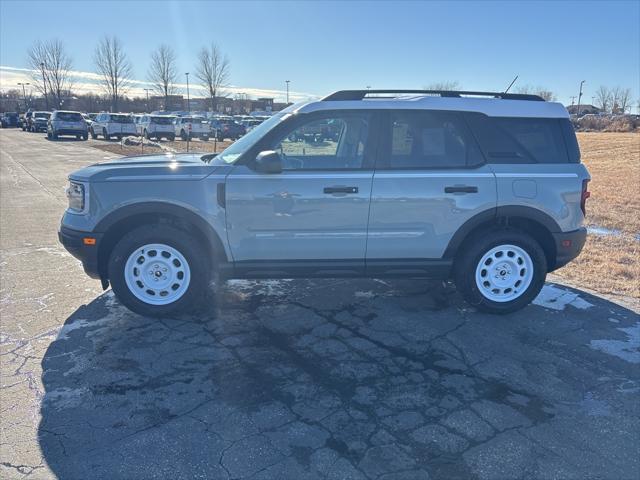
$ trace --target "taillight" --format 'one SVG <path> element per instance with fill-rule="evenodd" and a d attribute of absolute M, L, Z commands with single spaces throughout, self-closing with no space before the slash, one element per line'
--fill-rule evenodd
<path fill-rule="evenodd" d="M 580 205 L 584 216 L 586 216 L 586 200 L 590 197 L 590 193 L 588 190 L 588 186 L 589 180 L 583 180 L 582 185 L 581 199 L 581 203 Z"/>

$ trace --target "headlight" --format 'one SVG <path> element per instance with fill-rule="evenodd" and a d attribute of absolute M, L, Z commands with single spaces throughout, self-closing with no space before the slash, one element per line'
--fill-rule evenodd
<path fill-rule="evenodd" d="M 83 212 L 85 208 L 85 187 L 83 184 L 71 181 L 66 191 L 68 202 L 68 208 L 75 211 L 79 212 Z"/>

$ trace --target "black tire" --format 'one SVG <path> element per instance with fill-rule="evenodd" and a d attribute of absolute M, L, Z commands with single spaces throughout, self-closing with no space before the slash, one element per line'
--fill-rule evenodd
<path fill-rule="evenodd" d="M 93 129 L 92 127 L 89 132 L 91 136 L 92 139 L 97 139 L 98 136 L 97 135 Z"/>
<path fill-rule="evenodd" d="M 111 136 L 108 134 L 106 129 L 103 129 L 103 135 L 104 139 L 108 141 L 111 140 Z"/>
<path fill-rule="evenodd" d="M 144 136 L 147 140 L 151 140 L 151 137 L 149 135 L 147 130 L 145 128 L 144 132 Z"/>
<path fill-rule="evenodd" d="M 164 317 L 195 310 L 202 305 L 207 296 L 211 275 L 211 269 L 210 262 L 202 260 L 208 257 L 205 250 L 192 235 L 169 225 L 150 224 L 142 226 L 124 235 L 114 248 L 110 256 L 108 264 L 108 275 L 113 290 L 118 299 L 128 308 L 138 314 L 151 317 Z M 184 294 L 174 302 L 164 305 L 155 305 L 144 302 L 135 296 L 130 290 L 126 283 L 124 269 L 128 258 L 137 249 L 144 245 L 158 243 L 170 246 L 179 251 L 187 261 L 191 274 L 189 285 Z"/>
<path fill-rule="evenodd" d="M 54 130 L 52 133 L 52 139 L 54 140 L 58 140 L 58 135 Z"/>
<path fill-rule="evenodd" d="M 495 231 L 485 231 L 481 234 L 472 236 L 459 248 L 454 267 L 454 279 L 458 290 L 467 302 L 482 311 L 494 314 L 507 314 L 521 309 L 528 305 L 539 293 L 544 284 L 547 271 L 547 261 L 544 251 L 537 241 L 527 234 L 521 231 L 513 229 L 502 229 Z M 501 302 L 491 300 L 482 294 L 475 280 L 476 269 L 482 257 L 490 250 L 498 245 L 514 245 L 524 250 L 530 257 L 533 267 L 533 277 L 530 284 L 519 296 L 512 300 Z"/>
<path fill-rule="evenodd" d="M 201 140 L 205 142 L 206 142 L 210 139 L 209 138 L 208 136 L 205 136 L 201 137 Z"/>
<path fill-rule="evenodd" d="M 87 141 L 88 139 L 88 133 L 84 133 L 83 135 L 82 133 L 82 140 Z"/>
<path fill-rule="evenodd" d="M 175 135 L 171 135 L 167 137 L 168 140 L 172 142 L 176 141 L 175 140 Z"/>
<path fill-rule="evenodd" d="M 186 133 L 183 129 L 182 131 L 181 129 L 180 136 L 183 141 L 187 141 L 188 138 Z"/>
<path fill-rule="evenodd" d="M 81 140 L 82 136 L 83 135 L 77 135 L 75 136 L 76 140 Z"/>

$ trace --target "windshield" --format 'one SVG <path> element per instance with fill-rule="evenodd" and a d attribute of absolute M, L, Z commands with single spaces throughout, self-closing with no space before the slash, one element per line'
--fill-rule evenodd
<path fill-rule="evenodd" d="M 151 117 L 151 121 L 156 124 L 161 125 L 170 125 L 174 122 L 172 117 Z"/>
<path fill-rule="evenodd" d="M 129 115 L 111 115 L 111 120 L 115 123 L 133 123 L 133 118 Z"/>
<path fill-rule="evenodd" d="M 250 148 L 258 141 L 269 131 L 290 115 L 290 114 L 282 113 L 275 115 L 255 128 L 231 145 L 212 160 L 212 164 L 230 164 L 234 162 L 245 152 Z"/>
<path fill-rule="evenodd" d="M 50 113 L 48 112 L 36 112 L 34 115 L 37 120 L 37 118 L 44 119 L 49 119 L 50 117 Z"/>
<path fill-rule="evenodd" d="M 62 121 L 73 122 L 77 122 L 82 120 L 82 116 L 78 113 L 72 112 L 58 112 L 57 115 L 57 119 Z"/>

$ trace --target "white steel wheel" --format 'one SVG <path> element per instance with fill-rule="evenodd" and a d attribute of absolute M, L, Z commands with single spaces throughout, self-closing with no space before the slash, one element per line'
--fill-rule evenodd
<path fill-rule="evenodd" d="M 475 278 L 476 286 L 483 297 L 495 302 L 508 302 L 519 298 L 529 287 L 534 277 L 534 271 L 533 262 L 529 254 L 522 248 L 514 245 L 506 244 L 493 247 L 483 255 L 476 266 Z"/>
<path fill-rule="evenodd" d="M 185 258 L 176 248 L 163 244 L 148 244 L 140 247 L 131 253 L 126 262 L 124 269 L 124 279 L 129 290 L 138 300 L 151 305 L 167 305 L 176 301 L 182 297 L 188 289 L 191 278 L 191 273 L 189 265 Z"/>

